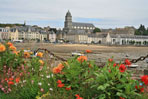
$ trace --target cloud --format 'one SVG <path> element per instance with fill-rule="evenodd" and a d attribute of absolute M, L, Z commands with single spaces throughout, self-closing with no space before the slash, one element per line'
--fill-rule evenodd
<path fill-rule="evenodd" d="M 148 26 L 148 8 L 147 3 L 148 5 L 148 0 L 0 0 L 0 13 L 1 11 L 0 19 L 0 23 L 11 23 L 22 22 L 25 20 L 30 24 L 37 24 L 43 26 L 49 25 L 52 27 L 64 27 L 64 21 L 65 15 L 68 9 L 70 10 L 74 21 L 85 22 L 90 22 L 101 28 L 109 28 L 122 27 L 128 25 L 138 26 L 141 24 Z"/>

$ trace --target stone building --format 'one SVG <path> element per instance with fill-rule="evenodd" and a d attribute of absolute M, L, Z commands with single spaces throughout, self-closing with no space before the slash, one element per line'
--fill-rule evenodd
<path fill-rule="evenodd" d="M 13 41 L 14 40 L 19 40 L 19 36 L 18 38 L 19 34 L 18 29 L 15 27 L 11 28 L 10 27 L 9 38 L 9 39 Z"/>
<path fill-rule="evenodd" d="M 4 27 L 6 28 L 0 27 L 0 41 L 4 40 L 8 40 L 9 38 L 9 29 L 10 31 L 9 27 Z"/>
<path fill-rule="evenodd" d="M 65 19 L 64 25 L 64 29 L 63 29 L 66 34 L 67 32 L 67 34 L 74 30 L 84 30 L 86 33 L 90 33 L 93 32 L 94 28 L 95 30 L 95 26 L 93 24 L 89 23 L 84 23 L 76 22 L 72 22 L 72 16 L 69 10 L 66 14 Z M 76 32 L 78 31 L 74 31 Z"/>

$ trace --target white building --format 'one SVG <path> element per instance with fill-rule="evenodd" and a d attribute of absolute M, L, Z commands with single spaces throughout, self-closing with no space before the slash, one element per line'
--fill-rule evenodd
<path fill-rule="evenodd" d="M 7 26 L 6 28 L 0 27 L 0 41 L 4 40 L 8 40 L 9 38 L 9 28 Z"/>
<path fill-rule="evenodd" d="M 56 33 L 54 31 L 50 31 L 47 35 L 47 40 L 48 40 L 52 43 L 56 42 Z"/>

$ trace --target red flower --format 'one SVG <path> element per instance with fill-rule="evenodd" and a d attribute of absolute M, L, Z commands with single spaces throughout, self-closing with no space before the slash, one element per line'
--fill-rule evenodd
<path fill-rule="evenodd" d="M 126 98 L 120 97 L 120 99 L 124 99 Z"/>
<path fill-rule="evenodd" d="M 91 68 L 91 64 L 87 65 L 90 67 L 88 68 Z"/>
<path fill-rule="evenodd" d="M 84 99 L 78 95 L 78 94 L 74 95 L 78 98 L 75 99 Z"/>
<path fill-rule="evenodd" d="M 110 62 L 112 62 L 114 60 L 110 58 L 110 59 L 107 60 Z"/>
<path fill-rule="evenodd" d="M 81 97 L 77 94 L 75 96 L 77 97 Z"/>
<path fill-rule="evenodd" d="M 9 79 L 5 78 L 5 82 L 6 81 Z"/>
<path fill-rule="evenodd" d="M 13 79 L 14 78 L 9 78 L 9 81 L 12 81 Z"/>
<path fill-rule="evenodd" d="M 20 79 L 19 77 L 15 79 L 16 83 L 19 83 Z"/>
<path fill-rule="evenodd" d="M 14 85 L 14 82 L 10 81 L 9 80 L 8 85 Z"/>
<path fill-rule="evenodd" d="M 113 66 L 114 67 L 118 64 L 114 63 Z"/>
<path fill-rule="evenodd" d="M 144 87 L 143 89 L 141 85 L 137 86 L 136 84 L 135 88 L 141 92 L 144 92 Z"/>
<path fill-rule="evenodd" d="M 60 88 L 64 87 L 64 84 L 58 84 L 57 88 L 58 87 Z"/>
<path fill-rule="evenodd" d="M 60 80 L 57 81 L 58 84 L 62 84 L 62 81 Z"/>
<path fill-rule="evenodd" d="M 131 64 L 131 62 L 127 59 L 125 59 L 125 64 L 128 66 L 132 65 Z"/>
<path fill-rule="evenodd" d="M 119 68 L 120 72 L 125 72 L 126 68 L 124 64 L 121 64 Z"/>
<path fill-rule="evenodd" d="M 67 87 L 65 88 L 67 91 L 71 90 L 71 87 Z"/>
<path fill-rule="evenodd" d="M 110 72 L 111 72 L 111 70 L 107 70 Z"/>
<path fill-rule="evenodd" d="M 144 93 L 142 92 L 144 92 L 144 88 L 140 88 L 140 92 Z"/>
<path fill-rule="evenodd" d="M 144 82 L 146 86 L 148 83 L 148 75 L 145 75 L 141 77 L 142 82 Z"/>

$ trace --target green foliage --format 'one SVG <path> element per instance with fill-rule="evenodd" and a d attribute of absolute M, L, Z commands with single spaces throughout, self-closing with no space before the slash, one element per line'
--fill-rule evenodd
<path fill-rule="evenodd" d="M 100 29 L 96 27 L 93 31 L 93 33 L 100 32 L 102 31 Z"/>
<path fill-rule="evenodd" d="M 4 24 L 0 23 L 0 27 L 6 27 L 9 26 L 7 27 L 19 26 L 23 26 L 23 24 Z"/>
<path fill-rule="evenodd" d="M 139 81 L 131 79 L 131 74 L 128 70 L 123 71 L 119 70 L 120 64 L 119 64 L 115 66 L 114 64 L 115 62 L 110 59 L 103 68 L 100 68 L 94 64 L 94 61 L 89 61 L 88 62 L 87 57 L 82 56 L 78 57 L 74 57 L 65 62 L 62 62 L 61 65 L 57 65 L 59 66 L 53 68 L 52 72 L 47 63 L 43 64 L 38 60 L 42 60 L 41 59 L 40 57 L 34 57 L 24 58 L 24 52 L 23 50 L 17 55 L 12 52 L 7 45 L 4 46 L 6 46 L 6 50 L 0 53 L 0 65 L 1 69 L 0 80 L 0 99 L 9 99 L 11 96 L 11 99 L 36 99 L 34 98 L 40 99 L 41 96 L 44 99 L 75 99 L 77 94 L 84 99 L 118 99 L 121 97 L 128 99 L 144 98 L 146 97 L 141 97 L 140 90 L 135 88 L 136 84 L 137 86 L 141 83 Z M 64 84 L 60 87 L 59 88 L 59 83 L 56 81 L 61 80 L 60 84 Z M 81 62 L 80 57 L 86 59 L 82 61 Z M 16 78 L 19 78 L 19 82 L 16 81 Z M 14 83 L 10 85 L 8 82 L 12 82 Z M 66 88 L 71 88 L 67 91 Z"/>
<path fill-rule="evenodd" d="M 135 31 L 135 35 L 148 35 L 148 29 L 146 29 L 144 25 L 141 24 L 139 28 Z"/>
<path fill-rule="evenodd" d="M 20 51 L 17 56 L 14 52 L 13 54 L 13 51 L 10 50 L 7 44 L 5 44 L 6 48 L 6 49 L 7 50 L 2 53 L 0 53 L 0 68 L 1 70 L 3 66 L 12 67 L 13 68 L 17 68 L 17 66 L 19 66 L 24 63 L 24 59 L 22 58 L 23 56 L 23 51 Z"/>
<path fill-rule="evenodd" d="M 97 92 L 93 94 L 97 94 L 97 98 L 102 99 L 119 99 L 119 97 L 124 97 L 126 99 L 134 99 L 138 96 L 139 96 L 141 95 L 137 93 L 135 87 L 138 83 L 138 81 L 134 80 L 131 79 L 131 76 L 129 72 L 125 71 L 126 72 L 121 72 L 119 71 L 119 67 L 117 66 L 113 67 L 114 62 L 108 62 L 106 66 L 102 69 L 99 69 L 101 70 L 95 72 L 96 77 L 92 83 L 92 89 L 93 87 L 96 91 Z"/>
<path fill-rule="evenodd" d="M 91 79 L 92 75 L 93 77 L 94 75 L 93 71 L 98 70 L 98 68 L 94 63 L 93 61 L 87 62 L 89 61 L 86 61 L 82 62 L 82 63 L 77 60 L 76 61 L 76 56 L 75 58 L 69 59 L 67 64 L 64 64 L 64 69 L 61 71 L 65 74 L 56 74 L 56 78 L 57 80 L 61 80 L 64 85 L 65 85 L 64 88 L 58 88 L 57 87 L 57 91 L 59 89 L 59 93 L 60 91 L 62 95 L 63 92 L 70 93 L 65 96 L 67 96 L 71 93 L 72 93 L 74 97 L 75 94 L 78 94 L 83 95 L 84 98 L 87 98 L 91 96 L 91 93 L 88 91 L 92 90 L 90 88 L 90 84 L 88 83 L 87 82 L 89 79 L 90 83 L 93 78 Z M 72 91 L 66 91 L 65 88 L 67 87 L 71 87 Z M 90 66 L 91 63 L 91 68 Z"/>

